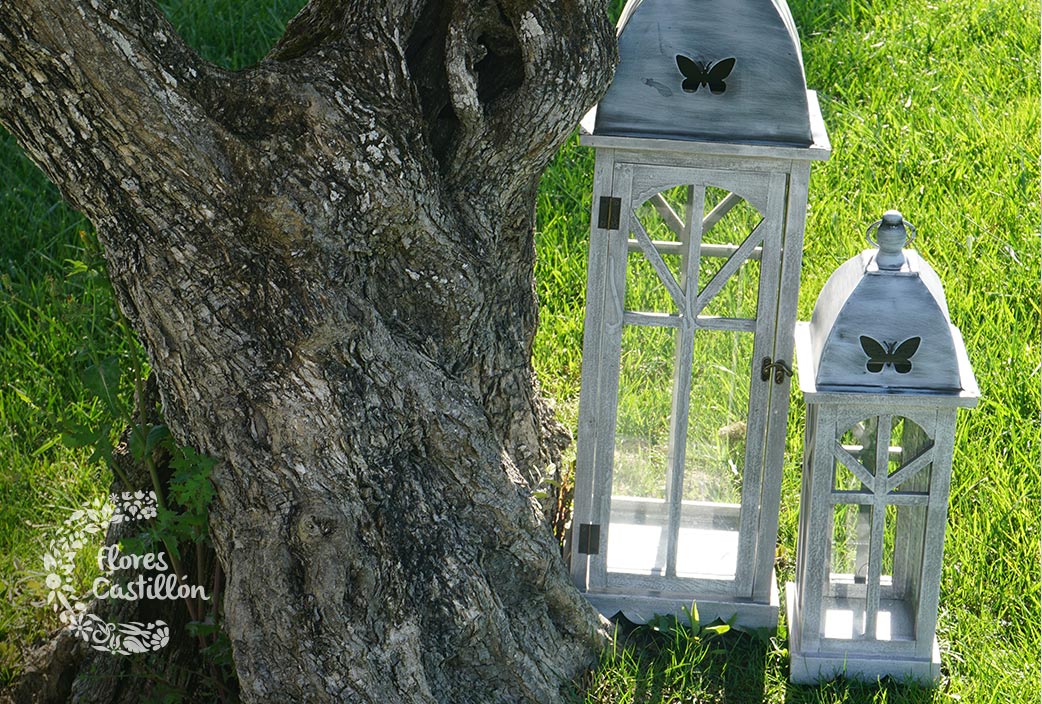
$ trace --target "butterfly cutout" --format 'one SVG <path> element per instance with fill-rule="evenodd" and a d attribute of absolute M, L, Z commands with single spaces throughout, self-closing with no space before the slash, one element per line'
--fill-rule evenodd
<path fill-rule="evenodd" d="M 726 89 L 725 79 L 730 75 L 736 63 L 736 59 L 732 57 L 715 62 L 708 62 L 695 61 L 683 55 L 677 54 L 676 62 L 685 79 L 682 84 L 682 89 L 686 92 L 696 92 L 700 86 L 707 86 L 712 94 L 723 94 Z"/>
<path fill-rule="evenodd" d="M 921 341 L 921 337 L 912 337 L 900 343 L 883 341 L 882 343 L 870 337 L 862 335 L 859 339 L 862 349 L 869 358 L 866 367 L 869 372 L 878 373 L 886 366 L 892 365 L 896 372 L 902 374 L 910 373 L 912 367 L 911 357 L 917 352 Z"/>

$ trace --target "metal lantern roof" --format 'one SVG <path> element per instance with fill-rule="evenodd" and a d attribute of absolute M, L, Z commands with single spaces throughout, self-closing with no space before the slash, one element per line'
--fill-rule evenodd
<path fill-rule="evenodd" d="M 832 274 L 819 296 L 806 334 L 802 359 L 813 365 L 813 372 L 805 375 L 813 378 L 818 391 L 881 391 L 977 393 L 959 331 L 951 324 L 942 285 L 935 271 L 915 251 L 903 249 L 906 223 L 898 211 L 889 211 L 878 224 L 879 249 L 868 249 L 844 263 Z"/>
<path fill-rule="evenodd" d="M 708 140 L 741 143 L 810 146 L 813 142 L 811 107 L 817 108 L 814 96 L 807 91 L 798 37 L 792 16 L 784 0 L 628 0 L 618 25 L 620 59 L 613 83 L 598 106 L 593 131 L 594 135 Z"/>

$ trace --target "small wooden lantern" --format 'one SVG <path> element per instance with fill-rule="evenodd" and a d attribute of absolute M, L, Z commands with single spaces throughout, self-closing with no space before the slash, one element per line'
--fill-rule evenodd
<path fill-rule="evenodd" d="M 796 339 L 800 386 L 808 407 L 797 557 L 797 584 L 787 584 L 792 682 L 811 683 L 841 675 L 872 681 L 887 675 L 930 682 L 939 679 L 940 663 L 935 631 L 957 408 L 975 406 L 979 394 L 959 331 L 951 324 L 939 277 L 914 251 L 904 249 L 907 225 L 899 212 L 889 211 L 878 224 L 878 245 L 847 261 L 834 272 L 819 296 L 811 322 L 797 324 Z"/>
<path fill-rule="evenodd" d="M 773 571 L 795 317 L 811 161 L 828 159 L 830 148 L 814 93 L 806 89 L 799 44 L 789 10 L 782 0 L 629 0 L 619 22 L 619 67 L 603 101 L 584 120 L 580 143 L 596 149 L 571 558 L 572 579 L 602 613 L 643 621 L 655 614 L 680 614 L 696 600 L 702 619 L 734 619 L 739 625 L 773 628 L 777 623 L 778 593 Z"/>

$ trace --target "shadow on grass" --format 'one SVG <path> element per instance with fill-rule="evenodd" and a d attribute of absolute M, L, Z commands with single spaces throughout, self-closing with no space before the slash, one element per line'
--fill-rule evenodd
<path fill-rule="evenodd" d="M 719 634 L 720 627 L 703 627 L 697 632 L 684 627 L 637 626 L 620 619 L 615 643 L 603 654 L 599 667 L 588 675 L 563 699 L 570 704 L 809 704 L 934 704 L 947 700 L 942 688 L 936 689 L 885 679 L 876 684 L 842 679 L 811 686 L 795 685 L 788 682 L 788 658 L 783 637 L 732 630 Z"/>
<path fill-rule="evenodd" d="M 929 704 L 947 699 L 936 689 L 924 687 L 913 683 L 901 683 L 888 678 L 877 683 L 865 683 L 841 678 L 836 680 L 816 685 L 800 685 L 788 684 L 785 693 L 785 704 L 821 704 L 827 702 L 847 702 L 854 704 L 880 702 L 907 704 Z"/>
<path fill-rule="evenodd" d="M 682 627 L 656 629 L 650 626 L 637 626 L 621 621 L 614 646 L 603 656 L 599 669 L 580 682 L 579 689 L 569 701 L 596 704 L 624 701 L 636 704 L 664 704 L 678 702 L 719 702 L 723 704 L 745 704 L 764 701 L 767 660 L 771 645 L 768 639 L 732 630 L 721 635 L 704 628 L 698 633 Z"/>

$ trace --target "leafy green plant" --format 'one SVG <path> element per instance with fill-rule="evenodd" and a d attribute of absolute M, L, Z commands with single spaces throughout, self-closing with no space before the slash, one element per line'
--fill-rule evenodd
<path fill-rule="evenodd" d="M 211 473 L 218 460 L 177 443 L 155 409 L 147 389 L 149 370 L 143 351 L 136 341 L 127 319 L 119 315 L 119 328 L 128 339 L 124 353 L 90 361 L 79 375 L 87 392 L 94 398 L 101 411 L 101 422 L 69 424 L 62 431 L 62 440 L 68 447 L 91 449 L 88 461 L 104 464 L 128 491 L 141 490 L 114 459 L 118 449 L 114 441 L 113 428 L 125 428 L 126 451 L 137 465 L 144 467 L 156 498 L 156 515 L 139 536 L 122 541 L 124 550 L 140 555 L 164 547 L 179 583 L 189 575 L 187 560 L 193 560 L 192 570 L 197 580 L 212 575 L 212 593 L 208 599 L 202 594 L 182 598 L 190 619 L 187 627 L 188 635 L 196 640 L 209 671 L 196 673 L 222 701 L 228 701 L 234 692 L 230 644 L 221 626 L 220 592 L 224 577 L 208 534 L 208 507 L 214 496 Z M 103 277 L 102 260 L 98 249 L 87 249 L 90 259 L 69 260 L 70 276 Z"/>
<path fill-rule="evenodd" d="M 729 622 L 715 622 L 711 624 L 702 624 L 696 603 L 692 601 L 691 608 L 683 607 L 684 618 L 682 619 L 672 614 L 655 614 L 644 626 L 656 633 L 674 637 L 684 636 L 708 640 L 715 636 L 723 635 L 731 630 L 733 626 L 733 619 Z"/>

